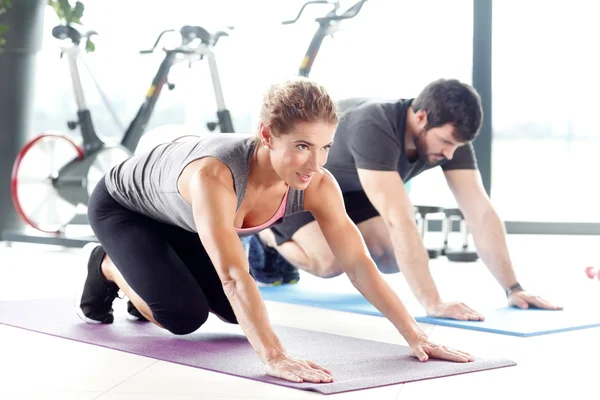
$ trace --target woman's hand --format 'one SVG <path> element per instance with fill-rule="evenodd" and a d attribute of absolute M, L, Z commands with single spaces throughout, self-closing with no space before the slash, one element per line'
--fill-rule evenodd
<path fill-rule="evenodd" d="M 474 357 L 467 353 L 449 348 L 445 346 L 434 343 L 430 339 L 423 335 L 420 335 L 418 339 L 410 345 L 409 355 L 416 358 L 424 362 L 429 360 L 429 358 L 433 358 L 459 362 L 471 362 L 475 360 Z"/>
<path fill-rule="evenodd" d="M 308 360 L 296 359 L 286 354 L 282 354 L 276 357 L 265 361 L 266 371 L 268 375 L 300 383 L 305 381 L 318 383 L 322 382 L 327 383 L 333 382 L 333 378 L 330 371 L 315 363 Z"/>

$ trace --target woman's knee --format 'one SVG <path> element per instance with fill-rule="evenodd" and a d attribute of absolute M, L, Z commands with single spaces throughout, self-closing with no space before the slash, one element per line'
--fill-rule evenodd
<path fill-rule="evenodd" d="M 151 307 L 152 312 L 155 319 L 163 328 L 176 335 L 184 335 L 192 333 L 199 329 L 206 321 L 209 315 L 209 310 L 208 305 L 200 301 L 199 301 L 194 304 L 188 304 L 183 307 L 175 307 L 171 309 L 167 308 L 159 310 L 156 310 Z"/>

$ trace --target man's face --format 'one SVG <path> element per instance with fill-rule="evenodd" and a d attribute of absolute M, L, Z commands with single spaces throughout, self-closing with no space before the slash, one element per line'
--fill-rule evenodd
<path fill-rule="evenodd" d="M 420 157 L 425 158 L 428 163 L 432 165 L 436 164 L 444 160 L 451 160 L 456 149 L 460 146 L 466 144 L 459 142 L 453 137 L 454 129 L 453 125 L 449 123 L 439 127 L 428 129 L 423 128 L 415 138 L 415 144 Z"/>

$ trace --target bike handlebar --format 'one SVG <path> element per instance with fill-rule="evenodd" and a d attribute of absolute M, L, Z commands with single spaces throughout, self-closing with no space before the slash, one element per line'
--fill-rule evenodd
<path fill-rule="evenodd" d="M 288 24 L 292 24 L 298 21 L 306 7 L 311 4 L 329 4 L 333 5 L 333 9 L 327 13 L 324 17 L 317 18 L 314 20 L 320 23 L 333 21 L 337 21 L 354 18 L 360 11 L 363 5 L 367 0 L 360 0 L 348 9 L 343 13 L 339 15 L 336 13 L 339 9 L 340 5 L 338 0 L 312 0 L 307 2 L 303 5 L 295 19 L 283 21 L 282 24 L 286 25 Z"/>
<path fill-rule="evenodd" d="M 220 37 L 229 36 L 227 32 L 222 31 L 218 31 L 214 34 L 209 33 L 207 30 L 200 26 L 196 26 L 184 25 L 179 31 L 182 41 L 182 45 L 179 47 L 170 51 L 181 53 L 194 53 L 194 50 L 187 48 L 182 48 L 197 38 L 200 39 L 201 43 L 205 45 L 211 45 L 214 47 L 217 43 Z M 166 33 L 175 31 L 173 28 L 160 33 L 152 48 L 150 49 L 140 51 L 141 54 L 152 54 L 161 40 L 163 35 Z M 229 28 L 233 30 L 233 27 Z"/>
<path fill-rule="evenodd" d="M 149 54 L 153 53 L 157 46 L 161 40 L 164 34 L 169 32 L 173 32 L 176 30 L 172 29 L 168 29 L 161 32 L 158 36 L 154 44 L 151 49 L 143 50 L 140 51 L 140 54 Z"/>
<path fill-rule="evenodd" d="M 339 1 L 335 0 L 334 1 L 324 0 L 313 0 L 305 3 L 301 8 L 298 14 L 295 19 L 291 20 L 287 20 L 282 22 L 283 25 L 292 24 L 298 21 L 306 7 L 311 4 L 333 4 L 335 8 L 331 11 L 336 11 L 339 7 Z"/>
<path fill-rule="evenodd" d="M 360 11 L 362 7 L 367 0 L 360 0 L 352 6 L 346 10 L 343 14 L 339 15 L 321 17 L 316 19 L 317 22 L 333 21 L 337 21 L 354 18 Z"/>

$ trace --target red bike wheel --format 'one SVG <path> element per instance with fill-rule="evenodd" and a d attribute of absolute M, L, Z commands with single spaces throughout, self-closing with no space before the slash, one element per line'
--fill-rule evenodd
<path fill-rule="evenodd" d="M 62 198 L 53 184 L 53 180 L 57 177 L 60 169 L 74 159 L 81 159 L 85 156 L 83 150 L 71 139 L 59 133 L 52 133 L 48 132 L 40 135 L 28 142 L 20 151 L 13 165 L 11 180 L 11 195 L 15 209 L 21 219 L 28 225 L 42 232 L 49 233 L 60 233 L 76 214 L 77 205 L 73 205 Z"/>

